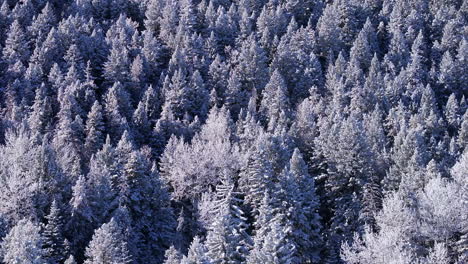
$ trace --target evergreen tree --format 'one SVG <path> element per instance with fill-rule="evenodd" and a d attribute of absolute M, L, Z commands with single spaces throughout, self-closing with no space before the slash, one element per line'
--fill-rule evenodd
<path fill-rule="evenodd" d="M 411 48 L 410 62 L 407 69 L 408 73 L 408 82 L 413 85 L 420 84 L 425 84 L 427 80 L 426 58 L 425 51 L 425 44 L 422 32 L 419 32 L 418 36 L 415 40 Z"/>
<path fill-rule="evenodd" d="M 317 27 L 318 39 L 318 43 L 320 51 L 320 55 L 323 57 L 328 57 L 329 55 L 336 54 L 342 49 L 341 28 L 336 26 L 336 22 L 339 21 L 339 14 L 336 9 L 335 5 L 329 4 L 324 8 L 323 12 L 318 21 Z"/>
<path fill-rule="evenodd" d="M 48 161 L 54 158 L 51 153 L 43 152 L 40 146 L 36 145 L 24 127 L 20 127 L 18 131 L 10 131 L 6 133 L 5 138 L 6 144 L 0 147 L 0 163 L 2 168 L 1 175 L 0 188 L 4 191 L 0 192 L 0 212 L 7 222 L 12 225 L 25 218 L 37 219 L 41 214 L 40 210 L 45 207 L 43 198 L 47 198 L 42 193 L 46 184 L 51 177 L 55 176 L 52 166 L 52 161 L 48 165 Z"/>
<path fill-rule="evenodd" d="M 444 110 L 444 114 L 448 124 L 449 124 L 450 128 L 453 129 L 459 126 L 461 120 L 460 113 L 459 105 L 456 97 L 455 94 L 451 94 L 447 101 L 447 103 Z"/>
<path fill-rule="evenodd" d="M 249 250 L 250 238 L 246 232 L 247 226 L 246 220 L 240 207 L 241 201 L 237 196 L 233 189 L 234 187 L 228 171 L 223 173 L 221 184 L 216 187 L 216 198 L 215 202 L 216 218 L 212 223 L 208 232 L 205 244 L 207 248 L 207 255 L 211 263 L 243 263 Z"/>
<path fill-rule="evenodd" d="M 439 86 L 442 93 L 446 95 L 450 93 L 453 93 L 457 91 L 457 83 L 460 78 L 457 73 L 456 64 L 449 51 L 446 51 L 443 55 L 440 65 L 439 74 L 437 82 Z"/>
<path fill-rule="evenodd" d="M 260 208 L 260 212 L 256 222 L 257 229 L 254 240 L 254 246 L 247 260 L 247 263 L 279 263 L 294 263 L 298 260 L 293 257 L 296 252 L 295 244 L 289 239 L 291 230 L 292 229 L 289 222 L 285 218 L 285 216 L 279 213 L 275 213 L 275 211 L 271 206 L 271 202 L 268 194 L 265 194 Z"/>
<path fill-rule="evenodd" d="M 371 60 L 373 55 L 373 51 L 368 39 L 370 37 L 365 34 L 372 34 L 368 32 L 366 28 L 363 28 L 359 33 L 354 41 L 353 45 L 350 51 L 350 60 L 357 64 L 362 70 L 367 70 L 367 68 L 371 65 L 369 64 Z M 368 23 L 370 24 L 369 20 Z"/>
<path fill-rule="evenodd" d="M 144 143 L 146 138 L 148 138 L 150 134 L 150 124 L 148 119 L 148 115 L 142 102 L 140 102 L 137 108 L 133 114 L 132 121 L 134 129 L 133 130 L 133 134 L 135 138 L 135 140 L 139 143 Z"/>
<path fill-rule="evenodd" d="M 159 32 L 160 37 L 169 47 L 173 48 L 177 45 L 174 41 L 176 32 L 174 31 L 178 28 L 179 16 L 179 11 L 180 7 L 179 5 L 179 1 L 169 0 L 165 4 L 165 6 L 160 17 Z"/>
<path fill-rule="evenodd" d="M 407 41 L 400 29 L 398 29 L 392 33 L 392 37 L 390 41 L 387 54 L 384 57 L 384 62 L 386 70 L 394 74 L 398 74 L 402 68 L 406 67 L 408 63 L 409 53 L 410 52 Z"/>
<path fill-rule="evenodd" d="M 291 158 L 289 166 L 293 176 L 291 180 L 296 182 L 298 189 L 295 199 L 296 207 L 293 213 L 297 214 L 296 219 L 292 219 L 292 223 L 294 228 L 293 232 L 297 246 L 297 251 L 302 263 L 316 263 L 320 262 L 320 251 L 322 246 L 321 227 L 322 229 L 321 218 L 318 213 L 319 207 L 319 200 L 316 194 L 314 178 L 308 173 L 308 168 L 299 150 L 295 149 Z"/>
<path fill-rule="evenodd" d="M 129 80 L 130 73 L 129 71 L 130 67 L 130 63 L 128 53 L 128 49 L 120 43 L 113 43 L 110 53 L 106 62 L 104 65 L 104 75 L 106 79 L 109 83 L 115 83 L 119 82 L 125 85 Z"/>
<path fill-rule="evenodd" d="M 182 257 L 180 253 L 174 246 L 171 246 L 165 253 L 165 259 L 164 264 L 176 264 L 180 263 Z"/>
<path fill-rule="evenodd" d="M 260 92 L 266 84 L 268 78 L 268 74 L 267 59 L 264 51 L 258 44 L 253 35 L 251 35 L 246 41 L 239 53 L 235 70 L 239 77 L 241 81 L 242 87 L 242 91 L 252 93 L 253 88 Z"/>
<path fill-rule="evenodd" d="M 377 221 L 380 226 L 380 230 L 376 235 L 367 229 L 363 236 L 362 240 L 356 235 L 354 241 L 351 245 L 345 243 L 342 247 L 342 259 L 348 263 L 386 263 L 390 260 L 396 259 L 399 263 L 412 263 L 417 261 L 411 249 L 413 248 L 407 246 L 410 241 L 410 234 L 417 228 L 412 221 L 415 221 L 414 213 L 405 206 L 403 201 L 398 194 L 393 194 L 388 197 L 384 203 L 383 208 L 377 217 Z"/>
<path fill-rule="evenodd" d="M 2 56 L 3 60 L 7 65 L 12 66 L 18 62 L 26 63 L 29 57 L 28 41 L 27 40 L 24 32 L 21 25 L 17 19 L 11 25 L 8 32 L 4 47 L 3 46 Z"/>
<path fill-rule="evenodd" d="M 3 262 L 7 264 L 26 263 L 37 264 L 47 262 L 44 256 L 45 252 L 42 248 L 43 243 L 43 239 L 40 233 L 40 227 L 29 219 L 22 219 L 14 226 L 3 240 L 1 246 Z"/>
<path fill-rule="evenodd" d="M 162 15 L 163 9 L 163 2 L 156 0 L 151 0 L 153 1 L 148 1 L 145 14 L 145 25 L 146 29 L 155 33 L 158 33 L 160 28 L 160 19 Z"/>
<path fill-rule="evenodd" d="M 64 262 L 67 254 L 64 243 L 65 240 L 63 236 L 64 225 L 61 213 L 56 201 L 55 199 L 50 207 L 50 211 L 46 218 L 47 220 L 47 224 L 44 229 L 43 234 L 43 245 L 45 252 L 44 256 L 47 260 L 48 263 L 59 263 Z"/>
<path fill-rule="evenodd" d="M 41 86 L 36 92 L 31 114 L 28 120 L 28 123 L 31 130 L 37 141 L 46 131 L 49 127 L 53 117 L 52 100 L 47 94 L 47 89 L 45 85 L 41 85 Z"/>
<path fill-rule="evenodd" d="M 466 161 L 468 160 L 468 151 L 465 150 L 455 165 L 451 168 L 451 174 L 455 181 L 459 187 L 459 189 L 461 196 L 460 202 L 462 207 L 461 211 L 465 210 L 464 208 L 468 207 L 466 191 L 468 188 L 467 179 L 462 175 L 466 175 L 468 168 Z M 455 248 L 458 254 L 458 259 L 460 263 L 468 259 L 468 229 L 465 223 L 462 226 L 461 236 L 456 243 Z M 461 222 L 466 223 L 466 219 Z"/>
<path fill-rule="evenodd" d="M 156 36 L 158 36 L 151 31 L 147 30 L 142 33 L 143 43 L 142 51 L 143 61 L 143 65 L 145 69 L 144 73 L 150 83 L 156 81 L 162 69 L 163 69 L 169 58 L 168 57 L 167 51 L 164 47 L 161 42 Z"/>
<path fill-rule="evenodd" d="M 458 136 L 457 141 L 458 139 L 458 145 L 462 147 L 462 148 L 466 148 L 466 143 L 468 142 L 468 111 L 465 111 L 465 113 L 462 118 L 460 127 L 458 132 Z M 464 145 L 465 147 L 463 147 Z"/>
<path fill-rule="evenodd" d="M 108 91 L 105 97 L 104 102 L 104 111 L 106 116 L 107 126 L 110 130 L 111 138 L 115 140 L 120 138 L 123 132 L 127 129 L 128 123 L 127 123 L 131 115 L 131 106 L 129 96 L 127 92 L 121 83 L 115 83 Z"/>
<path fill-rule="evenodd" d="M 209 88 L 213 94 L 217 97 L 224 98 L 230 96 L 232 99 L 234 87 L 236 91 L 241 88 L 236 87 L 238 82 L 240 84 L 239 76 L 234 72 L 229 76 L 229 69 L 227 63 L 222 60 L 221 56 L 217 55 L 213 60 L 209 67 L 208 74 L 209 78 L 207 83 Z M 229 79 L 232 83 L 227 90 L 228 84 Z M 231 91 L 226 91 L 229 89 Z M 225 103 L 232 104 L 227 102 Z"/>
<path fill-rule="evenodd" d="M 185 0 L 181 2 L 180 7 L 180 19 L 179 24 L 183 27 L 186 34 L 190 34 L 198 28 L 195 10 L 195 4 L 190 0 Z"/>
<path fill-rule="evenodd" d="M 361 201 L 357 195 L 361 192 L 363 184 L 374 174 L 374 157 L 369 147 L 362 129 L 358 128 L 363 125 L 354 115 L 344 120 L 342 124 L 336 123 L 331 128 L 327 128 L 330 134 L 331 138 L 323 140 L 332 140 L 326 145 L 325 156 L 331 158 L 334 162 L 327 161 L 327 177 L 325 187 L 327 191 L 325 203 L 332 207 L 331 211 L 332 213 L 328 228 L 330 233 L 327 238 L 327 261 L 335 261 L 338 257 L 338 250 L 337 246 L 344 240 L 351 240 L 354 232 L 359 232 L 362 226 L 358 217 L 361 209 Z M 317 141 L 318 144 L 324 144 L 321 141 Z M 333 146 L 338 147 L 332 151 Z"/>
<path fill-rule="evenodd" d="M 189 97 L 191 102 L 188 111 L 193 117 L 198 116 L 202 120 L 206 119 L 208 112 L 208 105 L 209 97 L 208 92 L 205 86 L 205 83 L 199 71 L 197 69 L 193 74 L 189 82 L 190 91 L 189 92 Z"/>
<path fill-rule="evenodd" d="M 280 73 L 276 70 L 272 75 L 262 94 L 262 99 L 259 111 L 264 117 L 265 120 L 268 116 L 269 121 L 279 119 L 281 112 L 285 112 L 289 117 L 289 101 L 287 95 L 287 88 L 284 80 Z"/>
<path fill-rule="evenodd" d="M 236 120 L 242 108 L 246 104 L 245 99 L 247 99 L 245 93 L 241 89 L 241 83 L 236 73 L 233 73 L 229 78 L 227 85 L 227 88 L 225 92 L 225 105 L 229 110 L 233 119 Z M 217 90 L 212 90 L 215 92 Z"/>
<path fill-rule="evenodd" d="M 272 188 L 274 173 L 273 163 L 268 159 L 267 144 L 267 138 L 261 137 L 247 159 L 245 164 L 239 177 L 240 177 L 239 182 L 241 190 L 246 193 L 245 200 L 252 208 L 257 214 L 260 207 L 262 197 L 261 195 Z"/>
<path fill-rule="evenodd" d="M 188 254 L 182 258 L 181 262 L 179 263 L 184 264 L 207 264 L 211 263 L 207 256 L 207 249 L 205 245 L 201 242 L 199 237 L 194 237 L 194 238 L 189 248 Z"/>
<path fill-rule="evenodd" d="M 118 187 L 119 195 L 119 204 L 128 208 L 130 217 L 132 220 L 132 227 L 133 231 L 138 233 L 137 237 L 140 237 L 141 241 L 145 247 L 140 247 L 140 256 L 134 256 L 135 259 L 149 263 L 153 263 L 163 259 L 164 252 L 172 241 L 175 221 L 172 211 L 168 203 L 168 197 L 158 175 L 153 172 L 147 160 L 138 152 L 132 152 L 124 165 L 122 179 L 120 179 Z"/>
<path fill-rule="evenodd" d="M 88 115 L 86 123 L 85 131 L 86 135 L 84 148 L 85 154 L 89 159 L 92 154 L 96 153 L 102 147 L 104 143 L 104 132 L 105 130 L 103 117 L 102 108 L 98 101 L 95 101 Z"/>
<path fill-rule="evenodd" d="M 279 70 L 287 85 L 288 89 L 288 95 L 292 104 L 295 105 L 308 96 L 308 91 L 310 87 L 315 86 L 322 88 L 323 84 L 322 65 L 315 54 L 316 48 L 314 44 L 316 41 L 311 33 L 309 28 L 303 28 L 296 30 L 292 29 L 295 25 L 293 19 L 288 28 L 288 32 L 282 37 L 280 42 L 278 45 L 276 53 L 271 64 L 272 70 L 275 69 Z"/>
<path fill-rule="evenodd" d="M 40 14 L 35 17 L 32 23 L 28 28 L 31 36 L 34 40 L 38 44 L 42 42 L 46 37 L 52 27 L 57 23 L 54 11 L 52 6 L 48 1 L 42 10 Z"/>
<path fill-rule="evenodd" d="M 429 253 L 429 254 L 425 260 L 428 263 L 440 264 L 449 263 L 450 261 L 448 255 L 448 253 L 446 247 L 442 244 L 435 244 L 434 246 Z"/>
<path fill-rule="evenodd" d="M 178 69 L 174 74 L 170 80 L 167 75 L 163 88 L 165 101 L 163 106 L 167 108 L 174 114 L 176 119 L 182 119 L 185 113 L 188 112 L 189 104 L 190 100 L 189 99 L 190 88 L 188 82 L 186 78 L 187 73 L 182 69 Z"/>
<path fill-rule="evenodd" d="M 460 43 L 458 50 L 457 57 L 457 63 L 456 61 L 457 68 L 457 75 L 460 78 L 458 82 L 459 83 L 459 87 L 466 87 L 467 82 L 468 84 L 468 79 L 465 75 L 461 74 L 468 63 L 468 41 L 464 40 L 463 39 Z M 464 89 L 463 92 L 464 93 L 466 98 L 466 89 Z"/>
<path fill-rule="evenodd" d="M 91 239 L 93 230 L 84 227 L 91 226 L 97 228 L 108 220 L 112 212 L 116 209 L 117 205 L 116 191 L 113 187 L 117 184 L 115 178 L 120 174 L 116 151 L 111 145 L 109 136 L 107 137 L 106 142 L 101 150 L 96 153 L 91 159 L 89 165 L 89 172 L 86 179 L 82 176 L 79 177 L 73 188 L 73 197 L 70 202 L 71 208 L 71 219 L 69 225 L 82 227 L 82 232 L 74 229 L 69 230 L 73 237 L 72 244 L 75 250 L 74 255 L 77 259 L 81 259 L 81 252 L 86 247 L 86 243 Z"/>
<path fill-rule="evenodd" d="M 16 239 L 13 248 L 34 252 L 35 260 L 23 258 L 27 253 L 0 251 L 1 257 L 10 256 L 8 263 L 85 263 L 87 245 L 91 255 L 112 252 L 115 263 L 334 263 L 465 263 L 468 258 L 465 169 L 468 138 L 467 88 L 468 42 L 465 37 L 468 1 L 320 0 L 129 0 L 1 0 L 0 5 L 0 109 L 0 240 L 11 230 L 19 234 L 21 221 L 42 222 L 39 239 Z M 88 262 L 106 262 L 88 256 Z"/>
<path fill-rule="evenodd" d="M 118 225 L 114 219 L 111 219 L 108 223 L 104 224 L 98 229 L 95 232 L 92 239 L 89 244 L 86 250 L 86 255 L 87 259 L 84 263 L 88 264 L 101 263 L 113 263 L 120 264 L 131 263 L 132 258 L 129 254 L 127 247 L 127 243 L 123 235 L 123 231 Z"/>
<path fill-rule="evenodd" d="M 152 122 L 158 119 L 161 109 L 161 100 L 160 96 L 159 91 L 155 89 L 151 84 L 146 90 L 143 96 L 141 101 L 144 103 L 145 111 L 147 113 L 149 122 Z"/>

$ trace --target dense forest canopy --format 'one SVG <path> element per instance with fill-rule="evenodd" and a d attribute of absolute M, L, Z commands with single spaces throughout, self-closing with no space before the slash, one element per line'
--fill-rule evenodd
<path fill-rule="evenodd" d="M 290 264 L 315 263 L 338 264 L 431 264 L 468 263 L 468 0 L 56 0 L 0 0 L 0 263 L 11 264 L 162 264 Z"/>

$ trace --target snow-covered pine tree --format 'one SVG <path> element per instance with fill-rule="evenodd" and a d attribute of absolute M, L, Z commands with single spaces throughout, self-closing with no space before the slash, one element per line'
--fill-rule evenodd
<path fill-rule="evenodd" d="M 181 262 L 182 256 L 180 252 L 173 246 L 170 247 L 170 248 L 166 250 L 164 264 L 178 264 Z"/>
<path fill-rule="evenodd" d="M 68 254 L 66 251 L 64 243 L 65 242 L 64 233 L 64 222 L 62 214 L 56 200 L 54 200 L 51 205 L 49 214 L 46 216 L 47 222 L 42 233 L 43 239 L 43 247 L 45 252 L 44 256 L 48 263 L 59 263 L 63 262 Z"/>
<path fill-rule="evenodd" d="M 268 193 L 266 193 L 262 199 L 261 205 L 259 210 L 259 214 L 255 221 L 256 231 L 255 229 L 254 245 L 247 259 L 247 263 L 251 264 L 270 263 L 280 264 L 281 263 L 294 263 L 300 261 L 293 256 L 297 253 L 294 242 L 290 240 L 290 237 L 292 230 L 291 224 L 283 213 L 279 212 L 272 207 L 272 202 Z"/>
<path fill-rule="evenodd" d="M 132 256 L 128 253 L 127 244 L 124 237 L 122 228 L 118 226 L 117 222 L 113 218 L 107 223 L 103 224 L 100 228 L 96 230 L 86 250 L 86 259 L 84 263 L 89 264 L 108 263 L 123 264 L 132 263 Z"/>
<path fill-rule="evenodd" d="M 263 123 L 268 123 L 268 121 L 275 120 L 279 119 L 281 112 L 285 112 L 288 117 L 290 115 L 290 111 L 289 100 L 287 94 L 287 89 L 286 84 L 281 74 L 278 70 L 275 70 L 270 78 L 270 80 L 265 87 L 262 93 L 262 100 L 260 106 L 259 111 L 262 116 Z"/>
<path fill-rule="evenodd" d="M 169 198 L 158 174 L 152 170 L 148 160 L 139 151 L 132 151 L 129 156 L 123 167 L 123 173 L 118 183 L 119 201 L 120 206 L 124 206 L 128 208 L 133 232 L 137 232 L 143 246 L 139 248 L 140 256 L 133 256 L 135 260 L 150 263 L 156 263 L 163 260 L 165 250 L 169 247 L 174 236 L 175 220 L 171 207 L 169 207 Z"/>
<path fill-rule="evenodd" d="M 15 63 L 19 62 L 26 63 L 29 57 L 30 52 L 28 46 L 29 45 L 22 26 L 17 19 L 11 25 L 7 34 L 7 38 L 6 38 L 2 53 L 2 60 L 10 67 L 14 65 Z"/>
<path fill-rule="evenodd" d="M 180 264 L 210 264 L 211 262 L 208 257 L 207 254 L 207 249 L 205 245 L 203 244 L 198 236 L 195 236 L 189 248 L 187 256 L 184 256 L 181 261 Z"/>
<path fill-rule="evenodd" d="M 322 234 L 321 236 L 322 229 L 321 218 L 318 212 L 319 210 L 319 198 L 316 193 L 315 179 L 308 173 L 308 168 L 298 148 L 295 148 L 289 164 L 290 173 L 294 176 L 290 180 L 295 181 L 298 188 L 297 194 L 289 194 L 295 196 L 296 201 L 295 202 L 297 207 L 294 213 L 298 216 L 293 221 L 294 230 L 293 231 L 294 236 L 296 237 L 297 249 L 298 254 L 302 263 L 320 263 L 320 253 L 323 241 Z M 298 235 L 302 233 L 304 235 Z"/>
<path fill-rule="evenodd" d="M 27 263 L 38 264 L 46 263 L 45 253 L 42 247 L 43 245 L 43 238 L 40 233 L 41 229 L 39 225 L 28 219 L 22 219 L 13 227 L 2 241 L 1 245 L 2 257 L 2 261 L 7 264 Z"/>
<path fill-rule="evenodd" d="M 205 244 L 207 248 L 207 255 L 212 263 L 243 263 L 250 248 L 251 240 L 247 232 L 248 227 L 247 220 L 241 208 L 242 202 L 234 188 L 234 183 L 230 171 L 225 170 L 221 176 L 221 182 L 216 188 L 216 196 L 214 202 L 216 217 L 210 225 Z"/>
<path fill-rule="evenodd" d="M 102 106 L 100 105 L 98 101 L 95 101 L 87 117 L 85 131 L 86 135 L 84 147 L 85 156 L 90 159 L 92 155 L 102 148 L 104 141 L 104 136 L 105 131 Z"/>

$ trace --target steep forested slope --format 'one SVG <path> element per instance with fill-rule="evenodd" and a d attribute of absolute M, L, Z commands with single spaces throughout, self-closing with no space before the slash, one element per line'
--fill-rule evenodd
<path fill-rule="evenodd" d="M 461 0 L 77 0 L 0 0 L 0 262 L 8 264 L 78 263 L 95 264 L 113 263 L 256 264 L 329 263 L 381 264 L 426 263 L 468 263 L 468 2 Z"/>

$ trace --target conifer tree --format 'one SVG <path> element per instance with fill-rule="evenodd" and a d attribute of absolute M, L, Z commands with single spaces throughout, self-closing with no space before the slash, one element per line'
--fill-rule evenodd
<path fill-rule="evenodd" d="M 390 41 L 387 54 L 384 57 L 384 61 L 385 67 L 389 71 L 394 74 L 398 74 L 402 68 L 406 67 L 408 63 L 409 54 L 410 50 L 406 39 L 400 29 L 398 29 L 392 33 L 392 37 Z"/>
<path fill-rule="evenodd" d="M 165 253 L 165 259 L 164 264 L 177 264 L 181 262 L 182 256 L 178 250 L 173 246 L 171 246 Z"/>
<path fill-rule="evenodd" d="M 169 59 L 169 55 L 166 49 L 161 42 L 156 36 L 158 35 L 149 30 L 147 30 L 142 33 L 143 42 L 142 53 L 145 71 L 144 70 L 145 74 L 149 82 L 153 82 L 157 80 L 162 69 Z"/>
<path fill-rule="evenodd" d="M 225 94 L 226 98 L 224 104 L 229 110 L 232 116 L 233 120 L 236 120 L 242 108 L 242 107 L 246 105 L 245 100 L 247 98 L 245 94 L 241 89 L 241 83 L 236 73 L 233 73 L 229 78 L 226 89 Z M 212 90 L 215 92 L 217 90 Z"/>
<path fill-rule="evenodd" d="M 180 25 L 182 25 L 186 34 L 190 34 L 195 31 L 198 27 L 196 17 L 195 9 L 195 5 L 192 1 L 188 0 L 185 0 L 181 2 L 180 7 Z"/>
<path fill-rule="evenodd" d="M 246 231 L 247 227 L 246 219 L 240 207 L 241 201 L 234 191 L 234 186 L 229 171 L 223 172 L 221 184 L 217 186 L 216 191 L 215 209 L 217 217 L 212 223 L 208 232 L 205 244 L 207 248 L 207 255 L 212 263 L 243 263 L 249 250 L 250 238 Z"/>
<path fill-rule="evenodd" d="M 107 126 L 111 131 L 110 135 L 113 140 L 119 139 L 123 132 L 127 129 L 128 123 L 127 123 L 131 115 L 131 106 L 129 96 L 127 92 L 121 83 L 115 83 L 108 91 L 105 97 L 104 102 L 104 109 L 106 117 Z"/>
<path fill-rule="evenodd" d="M 85 131 L 86 135 L 85 142 L 85 154 L 89 159 L 92 154 L 96 153 L 102 147 L 104 143 L 104 134 L 105 130 L 103 117 L 102 108 L 98 101 L 95 101 L 87 117 Z"/>
<path fill-rule="evenodd" d="M 353 45 L 350 51 L 350 60 L 355 61 L 359 67 L 363 70 L 367 70 L 367 69 L 370 65 L 371 58 L 373 55 L 373 51 L 369 42 L 368 38 L 370 38 L 365 34 L 371 34 L 368 32 L 366 32 L 366 28 L 363 28 L 359 33 L 354 41 Z"/>
<path fill-rule="evenodd" d="M 246 194 L 245 200 L 252 208 L 257 214 L 260 207 L 262 197 L 261 195 L 271 188 L 274 175 L 274 170 L 272 162 L 268 159 L 267 146 L 267 138 L 261 137 L 257 142 L 255 147 L 252 151 L 247 159 L 240 176 L 239 182 L 241 190 Z"/>
<path fill-rule="evenodd" d="M 184 264 L 209 264 L 211 263 L 207 256 L 207 249 L 205 245 L 201 242 L 199 237 L 197 235 L 193 240 L 189 248 L 188 254 L 182 258 L 181 262 L 179 263 Z"/>
<path fill-rule="evenodd" d="M 339 21 L 339 14 L 336 9 L 335 5 L 329 4 L 324 8 L 323 12 L 318 21 L 317 27 L 318 39 L 318 43 L 320 51 L 320 55 L 323 57 L 327 57 L 332 54 L 337 54 L 341 50 L 342 46 L 341 32 L 341 28 L 336 26 L 336 21 Z"/>
<path fill-rule="evenodd" d="M 252 35 L 245 41 L 245 45 L 242 45 L 242 49 L 239 53 L 238 63 L 236 66 L 235 70 L 239 77 L 241 81 L 242 85 L 242 90 L 252 93 L 253 88 L 260 92 L 266 84 L 268 78 L 267 63 L 267 59 L 264 51 L 258 44 L 253 35 Z"/>
<path fill-rule="evenodd" d="M 167 1 L 160 17 L 159 32 L 160 37 L 169 47 L 173 48 L 176 46 L 174 40 L 176 32 L 174 31 L 178 28 L 179 16 L 179 11 L 180 7 L 179 5 L 179 1 L 171 0 Z"/>
<path fill-rule="evenodd" d="M 134 256 L 134 258 L 140 261 L 146 261 L 149 263 L 155 263 L 163 259 L 164 252 L 172 241 L 175 221 L 172 211 L 168 203 L 168 197 L 158 175 L 152 172 L 147 160 L 138 152 L 132 152 L 124 165 L 122 178 L 119 183 L 118 189 L 119 193 L 119 204 L 128 208 L 130 216 L 133 220 L 132 224 L 133 232 L 137 232 L 140 239 L 144 242 L 146 246 L 139 249 L 141 251 L 140 256 Z"/>
<path fill-rule="evenodd" d="M 185 113 L 188 112 L 189 104 L 189 98 L 190 88 L 188 84 L 187 77 L 187 73 L 184 69 L 180 69 L 175 71 L 173 75 L 169 82 L 169 76 L 167 76 L 163 88 L 165 101 L 164 106 L 171 110 L 177 119 L 182 119 Z"/>
<path fill-rule="evenodd" d="M 131 263 L 132 259 L 128 251 L 127 247 L 127 243 L 123 235 L 123 230 L 119 227 L 117 222 L 112 218 L 108 223 L 104 224 L 98 229 L 95 232 L 92 239 L 89 244 L 86 250 L 86 260 L 84 263 L 88 264 L 107 263 L 111 263 L 122 264 Z"/>
<path fill-rule="evenodd" d="M 460 111 L 458 101 L 454 93 L 452 93 L 449 97 L 447 101 L 447 103 L 444 110 L 444 114 L 446 118 L 447 122 L 452 129 L 457 128 L 460 123 L 461 119 L 460 115 Z"/>
<path fill-rule="evenodd" d="M 230 76 L 229 73 L 229 69 L 227 63 L 222 60 L 221 56 L 217 55 L 216 56 L 211 63 L 209 67 L 208 74 L 209 78 L 207 84 L 212 93 L 216 95 L 217 97 L 224 98 L 228 96 L 227 93 L 230 93 L 231 98 L 234 86 L 233 84 L 240 82 L 239 78 L 240 78 L 237 74 L 233 72 Z M 227 92 L 228 80 L 235 78 L 239 81 L 230 80 L 233 82 L 230 87 L 231 91 Z M 237 91 L 237 86 L 236 89 Z"/>
<path fill-rule="evenodd" d="M 57 23 L 53 8 L 48 1 L 39 14 L 35 18 L 32 23 L 28 28 L 28 30 L 36 43 L 38 44 L 42 42 L 46 38 L 48 33 L 55 23 Z"/>
<path fill-rule="evenodd" d="M 21 25 L 17 19 L 11 25 L 8 32 L 4 47 L 2 52 L 3 60 L 7 65 L 12 66 L 18 62 L 26 63 L 29 57 L 28 41 L 27 40 L 24 32 Z"/>
<path fill-rule="evenodd" d="M 410 240 L 410 234 L 418 227 L 412 224 L 415 219 L 414 213 L 405 206 L 404 202 L 398 194 L 393 194 L 388 197 L 384 203 L 382 211 L 378 214 L 377 219 L 380 229 L 379 233 L 373 233 L 370 229 L 366 229 L 362 239 L 356 236 L 351 245 L 348 243 L 343 244 L 341 256 L 343 260 L 349 263 L 386 263 L 392 259 L 397 259 L 401 263 L 410 263 L 418 261 L 412 251 L 412 248 L 407 246 Z M 396 220 L 398 224 L 394 223 Z"/>
<path fill-rule="evenodd" d="M 113 43 L 110 53 L 106 62 L 104 65 L 104 75 L 109 83 L 115 83 L 119 82 L 125 85 L 129 80 L 130 74 L 129 69 L 130 71 L 130 63 L 128 53 L 128 51 L 126 47 L 119 43 Z"/>
<path fill-rule="evenodd" d="M 262 200 L 260 211 L 255 224 L 257 228 L 254 240 L 254 246 L 249 255 L 246 263 L 258 264 L 256 263 L 293 263 L 300 260 L 293 258 L 296 252 L 296 248 L 293 241 L 290 240 L 291 225 L 282 213 L 278 213 L 271 205 L 271 201 L 268 194 L 265 194 Z"/>
<path fill-rule="evenodd" d="M 143 103 L 141 102 L 140 102 L 137 107 L 137 108 L 133 114 L 132 120 L 133 128 L 134 126 L 133 133 L 135 140 L 139 143 L 144 143 L 146 138 L 148 138 L 151 131 L 150 129 L 150 125 L 146 111 Z"/>
<path fill-rule="evenodd" d="M 262 94 L 262 100 L 259 111 L 264 117 L 265 120 L 268 116 L 269 121 L 270 120 L 278 119 L 281 112 L 284 111 L 289 116 L 289 102 L 287 94 L 287 88 L 284 80 L 278 70 L 275 70 L 272 75 Z"/>
<path fill-rule="evenodd" d="M 408 73 L 408 82 L 413 85 L 420 84 L 425 84 L 427 80 L 426 58 L 425 51 L 425 44 L 422 32 L 419 33 L 413 44 L 411 48 L 410 62 L 407 69 Z"/>
<path fill-rule="evenodd" d="M 157 34 L 159 32 L 160 26 L 160 20 L 163 10 L 163 6 L 164 8 L 163 2 L 155 0 L 151 0 L 153 1 L 148 1 L 148 2 L 145 14 L 145 25 L 146 29 L 152 32 Z"/>
<path fill-rule="evenodd" d="M 289 180 L 296 181 L 299 190 L 296 195 L 290 194 L 295 198 L 296 208 L 294 213 L 297 214 L 297 219 L 293 220 L 294 229 L 292 233 L 303 234 L 298 236 L 294 235 L 296 238 L 298 256 L 299 255 L 302 262 L 307 263 L 311 262 L 316 263 L 320 262 L 320 251 L 323 241 L 321 235 L 321 227 L 322 229 L 321 218 L 318 213 L 319 207 L 319 200 L 316 193 L 314 180 L 308 171 L 308 168 L 299 150 L 295 149 L 291 158 L 289 166 L 293 177 Z"/>
<path fill-rule="evenodd" d="M 465 111 L 465 113 L 462 118 L 460 127 L 458 133 L 458 138 L 457 138 L 459 146 L 461 146 L 463 149 L 463 146 L 466 146 L 466 143 L 468 143 L 468 111 Z"/>
<path fill-rule="evenodd" d="M 37 264 L 46 262 L 44 249 L 42 249 L 43 239 L 40 233 L 40 227 L 35 223 L 27 219 L 22 219 L 14 226 L 3 240 L 1 244 L 2 256 L 3 262 L 7 264 L 26 263 Z"/>
<path fill-rule="evenodd" d="M 11 253 L 7 263 L 84 263 L 88 244 L 90 253 L 116 252 L 118 263 L 294 263 L 465 263 L 468 255 L 466 207 L 465 160 L 468 142 L 468 74 L 468 42 L 465 37 L 468 1 L 332 0 L 143 0 L 0 0 L 0 152 L 0 241 L 10 230 L 20 234 L 18 223 L 24 223 L 31 234 L 23 234 L 14 247 L 26 251 L 41 243 L 34 260 L 22 258 L 24 253 L 0 251 L 0 259 Z M 111 219 L 115 222 L 115 232 L 108 232 Z M 118 242 L 100 243 L 106 237 Z M 89 257 L 88 262 L 105 262 Z M 93 241 L 93 231 L 101 229 Z"/>
<path fill-rule="evenodd" d="M 188 111 L 193 117 L 198 116 L 202 120 L 206 119 L 208 112 L 208 105 L 209 97 L 208 92 L 205 86 L 205 83 L 199 71 L 197 69 L 193 74 L 189 82 L 190 91 L 188 95 L 191 101 L 189 106 Z"/>
<path fill-rule="evenodd" d="M 47 94 L 47 89 L 45 85 L 41 85 L 41 86 L 36 92 L 31 114 L 28 120 L 29 127 L 30 127 L 33 134 L 36 139 L 37 140 L 45 133 L 50 124 L 52 117 L 53 117 L 52 100 Z"/>
<path fill-rule="evenodd" d="M 46 161 L 54 158 L 46 152 L 42 153 L 41 147 L 34 143 L 29 133 L 24 127 L 20 127 L 17 131 L 10 131 L 6 133 L 5 138 L 6 144 L 0 147 L 0 164 L 3 169 L 0 173 L 1 175 L 0 188 L 4 191 L 0 193 L 0 212 L 4 218 L 9 224 L 13 225 L 24 218 L 29 218 L 36 219 L 40 214 L 39 210 L 44 208 L 42 203 L 45 197 L 40 195 L 48 177 L 54 175 L 48 171 L 49 167 L 47 166 L 42 167 L 42 165 L 50 165 Z M 42 154 L 46 155 L 42 161 L 41 158 Z"/>
<path fill-rule="evenodd" d="M 65 259 L 67 254 L 64 243 L 65 240 L 63 236 L 64 224 L 62 216 L 59 208 L 55 199 L 50 207 L 50 211 L 46 218 L 47 220 L 47 224 L 44 229 L 43 234 L 44 241 L 43 245 L 45 252 L 44 258 L 45 257 L 49 263 L 62 263 Z"/>

